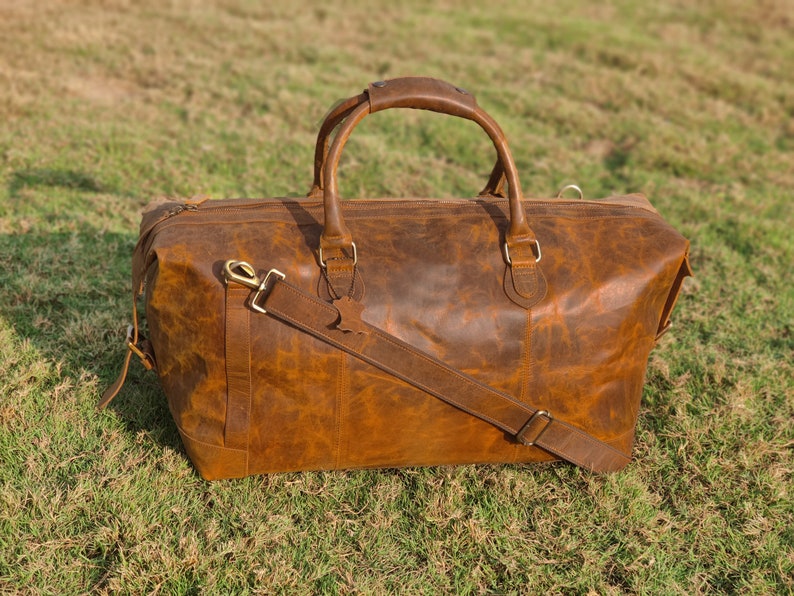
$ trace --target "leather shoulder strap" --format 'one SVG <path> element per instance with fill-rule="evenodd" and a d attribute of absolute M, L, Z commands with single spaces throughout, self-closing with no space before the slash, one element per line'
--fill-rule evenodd
<path fill-rule="evenodd" d="M 254 310 L 267 313 L 304 331 L 438 398 L 511 434 L 521 443 L 539 447 L 554 455 L 591 471 L 608 472 L 620 470 L 630 461 L 630 457 L 582 430 L 553 417 L 553 413 L 534 409 L 506 394 L 480 382 L 474 378 L 449 366 L 432 356 L 406 343 L 383 330 L 363 322 L 355 327 L 359 329 L 364 325 L 366 332 L 362 333 L 341 330 L 337 324 L 341 313 L 334 306 L 307 293 L 281 279 L 275 280 L 265 293 L 261 288 L 252 299 Z"/>

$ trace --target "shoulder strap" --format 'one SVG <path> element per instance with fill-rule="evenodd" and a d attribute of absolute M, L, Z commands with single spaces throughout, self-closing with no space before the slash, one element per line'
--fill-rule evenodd
<path fill-rule="evenodd" d="M 340 312 L 336 307 L 293 286 L 280 277 L 268 274 L 252 298 L 252 308 L 261 313 L 265 312 L 306 332 L 440 399 L 509 433 L 524 445 L 539 447 L 560 458 L 592 471 L 607 472 L 621 470 L 630 460 L 629 456 L 578 428 L 553 417 L 553 413 L 534 409 L 505 393 L 482 383 L 470 376 L 449 366 L 432 356 L 406 343 L 383 330 L 363 322 L 339 324 Z M 341 330 L 353 328 L 364 332 Z M 273 280 L 267 289 L 268 277 Z"/>

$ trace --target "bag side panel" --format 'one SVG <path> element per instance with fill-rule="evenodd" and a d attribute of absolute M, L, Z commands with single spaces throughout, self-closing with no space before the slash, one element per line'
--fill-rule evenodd
<path fill-rule="evenodd" d="M 617 441 L 624 452 L 630 451 L 640 403 L 649 353 L 654 344 L 660 316 L 688 246 L 687 241 L 659 217 L 589 219 L 539 218 L 534 224 L 544 247 L 543 265 L 549 288 L 548 296 L 533 311 L 533 362 L 530 394 L 537 400 L 534 404 L 608 442 Z"/>
<path fill-rule="evenodd" d="M 223 447 L 226 410 L 226 367 L 224 343 L 224 289 L 213 272 L 211 265 L 194 258 L 193 247 L 183 242 L 172 243 L 165 239 L 156 251 L 156 259 L 147 272 L 146 307 L 146 320 L 157 361 L 157 371 L 172 414 L 179 429 L 199 443 Z"/>

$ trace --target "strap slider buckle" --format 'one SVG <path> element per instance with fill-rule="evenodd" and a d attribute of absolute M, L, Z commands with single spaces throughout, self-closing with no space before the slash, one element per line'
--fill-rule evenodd
<path fill-rule="evenodd" d="M 533 414 L 516 435 L 517 440 L 525 446 L 534 446 L 540 439 L 549 426 L 554 417 L 546 410 L 538 410 Z M 531 439 L 526 436 L 527 432 L 532 430 L 535 426 Z M 537 428 L 537 422 L 542 422 L 544 426 Z"/>
<path fill-rule="evenodd" d="M 259 299 L 264 293 L 268 291 L 268 283 L 270 278 L 274 276 L 281 280 L 285 280 L 286 275 L 276 269 L 271 269 L 265 276 L 251 300 L 250 304 L 252 309 L 266 315 L 267 311 L 263 307 L 258 304 Z"/>
<path fill-rule="evenodd" d="M 151 370 L 155 368 L 155 366 L 150 355 L 139 348 L 133 341 L 134 326 L 128 325 L 126 345 L 129 351 L 136 355 L 141 361 L 146 370 Z"/>

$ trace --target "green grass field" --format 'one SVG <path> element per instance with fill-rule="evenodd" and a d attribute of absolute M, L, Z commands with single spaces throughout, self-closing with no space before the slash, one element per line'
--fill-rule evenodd
<path fill-rule="evenodd" d="M 0 593 L 245 594 L 794 594 L 794 282 L 794 5 L 789 0 L 555 2 L 260 2 L 252 0 L 0 1 Z M 369 81 L 404 75 L 438 76 L 470 90 L 507 132 L 527 196 L 553 196 L 563 184 L 578 183 L 589 197 L 644 191 L 667 219 L 691 240 L 695 278 L 687 281 L 670 334 L 652 351 L 633 464 L 617 475 L 598 476 L 567 466 L 492 466 L 286 474 L 212 483 L 201 481 L 185 456 L 155 375 L 135 366 L 124 392 L 101 414 L 93 406 L 119 369 L 130 303 L 130 260 L 142 206 L 156 196 L 262 197 L 305 194 L 311 183 L 314 135 L 324 114 L 337 100 L 360 92 Z M 349 143 L 340 173 L 343 196 L 474 196 L 486 180 L 494 154 L 475 125 L 429 113 L 393 111 L 366 118 Z"/>

